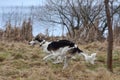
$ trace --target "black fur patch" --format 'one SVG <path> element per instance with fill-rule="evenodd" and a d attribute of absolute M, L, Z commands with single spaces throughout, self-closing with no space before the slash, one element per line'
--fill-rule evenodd
<path fill-rule="evenodd" d="M 73 55 L 76 53 L 80 53 L 84 51 L 80 50 L 77 46 L 77 48 L 73 48 L 68 51 L 68 53 L 72 54 Z"/>
<path fill-rule="evenodd" d="M 50 44 L 49 44 L 47 49 L 50 51 L 52 50 L 56 50 L 62 47 L 67 47 L 65 46 L 74 47 L 75 44 L 73 42 L 66 40 L 60 40 L 58 41 L 54 41 Z"/>

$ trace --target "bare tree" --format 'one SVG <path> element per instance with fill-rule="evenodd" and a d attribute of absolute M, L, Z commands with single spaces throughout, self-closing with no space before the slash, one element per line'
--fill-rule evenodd
<path fill-rule="evenodd" d="M 105 0 L 104 2 L 105 4 L 105 8 L 107 21 L 108 31 L 108 40 L 107 38 L 108 42 L 107 57 L 107 67 L 109 71 L 113 72 L 112 65 L 112 57 L 113 43 L 113 37 L 112 24 L 111 15 L 110 11 L 109 7 L 110 9 L 109 4 L 109 0 Z"/>
<path fill-rule="evenodd" d="M 78 38 L 79 37 L 84 36 L 84 38 L 88 38 L 86 37 L 93 39 L 92 37 L 93 37 L 101 32 L 98 27 L 99 23 L 99 20 L 98 19 L 100 18 L 99 13 L 100 15 L 103 10 L 103 6 L 104 7 L 101 1 L 98 0 L 69 0 L 64 1 L 62 0 L 47 0 L 48 3 L 46 5 L 41 11 L 43 11 L 40 13 L 44 15 L 40 16 L 41 15 L 37 13 L 37 19 L 38 17 L 40 21 L 44 21 L 48 23 L 48 22 L 53 23 L 59 25 L 57 24 L 63 25 L 62 27 L 64 26 L 68 31 L 69 36 L 73 38 L 74 40 L 76 36 L 76 30 L 77 32 L 80 28 L 81 29 L 83 30 L 79 30 L 84 33 L 85 32 L 87 33 L 83 34 L 79 34 Z M 97 34 L 93 34 L 92 36 L 89 36 L 92 30 L 92 32 L 96 31 Z M 95 24 L 98 23 L 98 25 Z M 99 1 L 99 3 L 97 2 Z"/>

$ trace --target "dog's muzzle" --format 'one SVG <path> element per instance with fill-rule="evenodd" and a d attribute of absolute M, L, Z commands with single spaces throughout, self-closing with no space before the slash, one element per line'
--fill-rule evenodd
<path fill-rule="evenodd" d="M 35 41 L 30 41 L 28 44 L 32 46 L 34 46 L 36 44 Z"/>

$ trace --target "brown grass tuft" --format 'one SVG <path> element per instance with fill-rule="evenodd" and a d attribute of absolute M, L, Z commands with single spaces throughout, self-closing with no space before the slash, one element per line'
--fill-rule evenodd
<path fill-rule="evenodd" d="M 81 45 L 80 48 L 89 53 L 95 52 L 99 53 L 97 55 L 97 59 L 95 63 L 95 65 L 93 65 L 85 63 L 84 59 L 81 57 L 76 60 L 70 60 L 69 65 L 65 70 L 61 69 L 63 68 L 63 64 L 52 64 L 52 62 L 50 61 L 46 62 L 41 59 L 46 55 L 46 54 L 42 52 L 42 51 L 38 46 L 34 47 L 21 43 L 14 43 L 0 42 L 0 50 L 1 48 L 0 57 L 1 60 L 0 65 L 0 80 L 119 80 L 120 78 L 120 64 L 119 66 L 120 58 L 119 60 L 120 55 L 118 54 L 120 49 L 117 48 L 115 49 L 114 50 L 113 58 L 114 64 L 113 63 L 114 69 L 114 73 L 110 73 L 106 68 L 106 64 L 105 66 L 106 60 L 106 52 L 103 50 L 98 49 L 102 46 L 102 47 L 106 48 L 103 44 L 96 42 L 98 43 L 94 43 L 86 45 Z M 88 50 L 90 51 L 87 51 Z"/>

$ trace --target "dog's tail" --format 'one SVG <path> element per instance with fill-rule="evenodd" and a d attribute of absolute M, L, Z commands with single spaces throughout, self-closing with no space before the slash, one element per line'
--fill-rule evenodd
<path fill-rule="evenodd" d="M 94 64 L 94 63 L 96 59 L 96 53 L 94 53 L 90 55 L 89 55 L 85 53 L 77 47 L 78 48 L 73 48 L 72 53 L 78 52 L 80 56 L 83 55 L 85 59 L 86 62 L 89 63 Z"/>
<path fill-rule="evenodd" d="M 87 54 L 83 52 L 81 53 L 84 57 L 86 62 L 89 63 L 94 64 L 94 62 L 96 59 L 96 53 L 94 53 L 90 55 Z"/>

